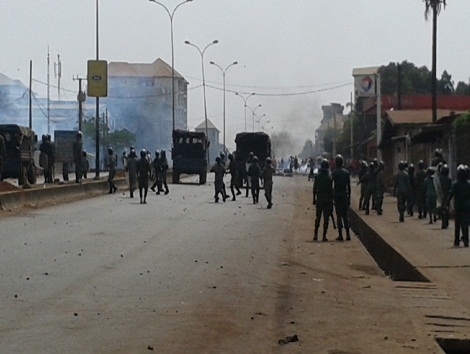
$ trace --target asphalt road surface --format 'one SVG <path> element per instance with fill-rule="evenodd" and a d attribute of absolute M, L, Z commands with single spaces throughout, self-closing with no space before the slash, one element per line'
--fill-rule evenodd
<path fill-rule="evenodd" d="M 213 203 L 213 183 L 202 186 L 195 184 L 170 185 L 170 195 L 149 194 L 148 204 L 142 206 L 137 199 L 130 199 L 127 191 L 50 208 L 27 210 L 15 215 L 0 217 L 0 353 L 329 353 L 438 353 L 431 340 L 400 301 L 400 296 L 355 237 L 349 242 L 334 242 L 334 230 L 328 235 L 330 243 L 312 242 L 313 214 L 311 183 L 303 176 L 274 178 L 274 208 L 268 211 L 262 191 L 258 206 L 242 195 L 237 201 Z"/>

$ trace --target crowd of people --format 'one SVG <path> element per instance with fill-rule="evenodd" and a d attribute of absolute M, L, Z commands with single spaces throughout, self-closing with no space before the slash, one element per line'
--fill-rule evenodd
<path fill-rule="evenodd" d="M 261 185 L 262 181 L 265 192 L 265 198 L 268 203 L 266 208 L 271 209 L 273 205 L 272 195 L 273 183 L 273 177 L 276 171 L 274 166 L 270 157 L 266 158 L 264 166 L 260 168 L 258 157 L 250 152 L 246 161 L 236 162 L 234 154 L 228 154 L 229 165 L 225 167 L 225 155 L 222 151 L 216 158 L 215 164 L 209 170 L 215 174 L 214 184 L 215 190 L 214 201 L 219 203 L 219 194 L 224 202 L 228 199 L 224 181 L 224 177 L 226 173 L 230 173 L 231 177 L 230 182 L 230 188 L 232 195 L 232 201 L 236 201 L 236 196 L 242 194 L 240 189 L 245 185 L 247 198 L 251 192 L 253 204 L 258 204 Z"/>
<path fill-rule="evenodd" d="M 414 164 L 401 161 L 398 165 L 398 172 L 394 177 L 392 192 L 397 200 L 398 218 L 400 223 L 405 221 L 405 213 L 409 216 L 413 216 L 416 209 L 419 219 L 428 219 L 429 225 L 440 221 L 442 230 L 448 228 L 450 215 L 454 214 L 455 227 L 454 246 L 459 246 L 462 241 L 465 247 L 469 247 L 469 240 L 468 229 L 470 221 L 470 182 L 469 184 L 470 172 L 468 166 L 458 165 L 456 180 L 452 181 L 449 175 L 449 168 L 444 159 L 441 151 L 436 149 L 430 166 L 426 167 L 422 160 L 418 162 L 416 171 Z M 359 203 L 359 209 L 364 211 L 367 216 L 371 209 L 376 211 L 377 215 L 382 215 L 383 211 L 382 207 L 384 195 L 387 189 L 384 177 L 385 163 L 374 160 L 369 163 L 362 161 L 358 176 L 361 187 Z M 453 206 L 450 202 L 454 200 Z"/>

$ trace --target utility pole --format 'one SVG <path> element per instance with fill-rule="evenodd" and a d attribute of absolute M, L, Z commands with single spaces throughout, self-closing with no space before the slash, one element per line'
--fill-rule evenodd
<path fill-rule="evenodd" d="M 30 71 L 29 90 L 29 128 L 32 129 L 32 66 L 33 68 L 32 60 L 30 60 Z"/>
<path fill-rule="evenodd" d="M 47 131 L 49 135 L 50 133 L 50 61 L 49 48 L 48 46 L 47 61 Z"/>
<path fill-rule="evenodd" d="M 351 163 L 353 162 L 354 158 L 353 138 L 353 131 L 354 127 L 353 122 L 354 114 L 352 97 L 352 93 L 350 93 L 350 130 L 351 128 L 350 137 L 350 145 L 351 145 L 350 149 Z"/>
<path fill-rule="evenodd" d="M 73 77 L 73 81 L 78 80 L 79 82 L 79 91 L 77 97 L 77 99 L 79 103 L 78 124 L 78 130 L 82 132 L 83 118 L 83 104 L 86 100 L 86 95 L 84 91 L 82 91 L 82 80 L 86 80 L 86 78 L 81 78 L 77 76 L 78 77 Z"/>

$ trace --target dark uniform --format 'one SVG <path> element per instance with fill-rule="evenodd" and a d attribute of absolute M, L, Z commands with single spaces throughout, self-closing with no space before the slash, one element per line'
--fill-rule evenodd
<path fill-rule="evenodd" d="M 344 228 L 346 232 L 346 240 L 350 240 L 350 228 L 348 216 L 348 210 L 350 203 L 351 188 L 350 183 L 350 176 L 348 171 L 343 168 L 343 158 L 340 154 L 335 157 L 335 161 L 336 169 L 332 172 L 332 176 L 334 191 L 334 205 L 336 213 L 339 235 L 336 240 L 343 241 L 342 229 Z"/>
<path fill-rule="evenodd" d="M 405 166 L 404 162 L 400 162 L 398 168 L 399 166 L 399 172 L 395 177 L 395 181 L 394 194 L 397 198 L 397 206 L 399 213 L 399 221 L 404 223 L 404 213 L 406 209 L 406 201 L 408 197 L 410 190 L 410 182 L 408 174 L 405 170 Z"/>
<path fill-rule="evenodd" d="M 158 171 L 159 167 L 159 162 L 160 152 L 158 151 L 155 152 L 155 157 L 152 164 L 153 169 L 155 173 L 155 180 L 154 182 L 150 188 L 154 193 L 155 191 L 155 187 L 159 186 L 158 187 L 158 191 L 155 193 L 159 194 L 160 192 L 160 184 Z"/>
<path fill-rule="evenodd" d="M 6 157 L 6 150 L 4 138 L 0 133 L 0 180 L 2 180 L 3 165 L 5 157 Z"/>
<path fill-rule="evenodd" d="M 264 167 L 261 171 L 260 177 L 262 178 L 264 182 L 265 194 L 266 199 L 268 203 L 267 208 L 271 210 L 272 204 L 273 206 L 272 200 L 273 178 L 275 171 L 274 167 L 272 166 L 272 162 L 270 158 L 266 158 L 265 166 Z"/>
<path fill-rule="evenodd" d="M 384 171 L 385 166 L 382 160 L 379 164 L 377 173 L 376 174 L 376 185 L 375 204 L 377 215 L 382 215 L 383 211 L 382 206 L 383 204 L 384 194 L 386 190 Z"/>
<path fill-rule="evenodd" d="M 156 169 L 158 185 L 158 190 L 156 194 L 160 194 L 160 192 L 163 192 L 163 187 L 165 187 L 165 189 L 164 193 L 167 194 L 169 193 L 169 189 L 167 183 L 167 174 L 169 166 L 168 163 L 165 150 L 161 150 L 160 156 L 156 165 L 157 169 Z"/>
<path fill-rule="evenodd" d="M 358 185 L 359 183 L 361 185 L 360 189 L 359 210 L 363 210 L 365 209 L 364 205 L 364 201 L 366 193 L 366 187 L 367 187 L 365 182 L 363 182 L 363 177 L 367 174 L 368 170 L 368 165 L 366 161 L 362 161 L 358 176 L 359 180 Z"/>
<path fill-rule="evenodd" d="M 447 165 L 443 165 L 440 170 L 439 177 L 442 192 L 442 196 L 441 215 L 441 222 L 442 220 L 441 228 L 444 229 L 448 227 L 449 223 L 449 210 L 446 205 L 446 202 L 449 198 L 452 186 L 452 181 L 449 176 L 449 169 Z"/>
<path fill-rule="evenodd" d="M 151 176 L 151 166 L 148 160 L 146 150 L 141 150 L 140 154 L 141 158 L 139 160 L 137 164 L 137 170 L 138 182 L 140 201 L 141 204 L 146 204 L 146 198 L 148 193 L 150 174 Z"/>
<path fill-rule="evenodd" d="M 427 215 L 425 194 L 424 183 L 426 177 L 426 173 L 424 169 L 424 162 L 419 160 L 418 165 L 418 171 L 416 172 L 415 179 L 416 201 L 418 208 L 418 219 L 426 218 Z"/>
<path fill-rule="evenodd" d="M 321 167 L 314 179 L 313 192 L 313 203 L 316 207 L 316 215 L 314 233 L 313 241 L 318 240 L 318 231 L 320 224 L 322 214 L 323 216 L 323 234 L 322 241 L 327 241 L 327 236 L 326 238 L 329 223 L 329 219 L 332 212 L 333 204 L 333 193 L 332 180 L 329 171 L 329 164 L 327 160 L 321 162 Z"/>
<path fill-rule="evenodd" d="M 214 198 L 216 203 L 218 203 L 219 199 L 219 192 L 222 196 L 222 198 L 224 202 L 226 201 L 226 197 L 225 193 L 224 182 L 225 168 L 219 155 L 216 158 L 216 164 L 213 165 L 210 171 L 215 173 L 214 185 L 215 189 L 215 193 Z"/>
<path fill-rule="evenodd" d="M 245 164 L 245 174 L 246 192 L 246 196 L 247 198 L 249 196 L 249 192 L 251 188 L 251 179 L 248 172 L 249 170 L 249 169 L 253 163 L 253 161 L 252 161 L 254 156 L 253 152 L 250 152 L 248 156 L 248 158 Z"/>
<path fill-rule="evenodd" d="M 248 177 L 250 181 L 251 186 L 251 190 L 253 201 L 254 205 L 255 204 L 259 202 L 260 180 L 261 171 L 259 166 L 258 165 L 258 159 L 255 155 L 252 159 L 252 161 L 251 165 L 248 170 Z"/>
<path fill-rule="evenodd" d="M 360 181 L 360 182 L 364 184 L 365 188 L 365 194 L 362 206 L 362 209 L 365 210 L 365 214 L 368 215 L 370 207 L 371 199 L 374 195 L 376 190 L 376 172 L 375 165 L 374 163 L 370 163 L 368 172 L 364 175 Z"/>
<path fill-rule="evenodd" d="M 456 199 L 454 202 L 455 212 L 454 245 L 458 247 L 460 244 L 460 232 L 462 232 L 462 240 L 465 247 L 469 247 L 469 235 L 470 213 L 470 184 L 468 180 L 468 172 L 463 165 L 459 165 L 457 169 L 457 181 L 452 186 L 446 205 L 447 206 L 452 198 Z"/>
<path fill-rule="evenodd" d="M 409 216 L 413 216 L 414 212 L 414 207 L 416 200 L 416 186 L 415 169 L 413 164 L 410 164 L 407 170 L 410 182 L 410 190 L 407 201 L 407 215 Z"/>
<path fill-rule="evenodd" d="M 108 174 L 109 194 L 114 193 L 115 193 L 118 188 L 114 183 L 114 179 L 116 174 L 117 163 L 116 154 L 115 156 L 112 148 L 108 148 L 108 162 L 107 160 Z"/>
<path fill-rule="evenodd" d="M 232 195 L 232 201 L 236 201 L 236 195 L 241 195 L 241 192 L 239 188 L 239 171 L 236 164 L 235 160 L 232 154 L 228 155 L 229 160 L 229 164 L 228 168 L 231 174 L 230 187 Z M 235 195 L 235 188 L 238 191 Z"/>
<path fill-rule="evenodd" d="M 82 138 L 82 133 L 79 131 L 76 136 L 76 140 L 73 143 L 73 153 L 75 169 L 76 183 L 80 183 L 81 180 L 82 170 L 81 164 L 82 160 L 83 143 Z"/>

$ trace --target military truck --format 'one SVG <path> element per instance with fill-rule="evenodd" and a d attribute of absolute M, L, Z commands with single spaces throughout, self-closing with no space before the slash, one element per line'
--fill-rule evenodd
<path fill-rule="evenodd" d="M 0 133 L 3 137 L 5 142 L 6 154 L 3 169 L 2 178 L 18 178 L 19 185 L 30 184 L 36 183 L 36 169 L 34 161 L 34 153 L 37 143 L 37 136 L 34 131 L 27 127 L 11 124 L 0 124 Z"/>
<path fill-rule="evenodd" d="M 207 160 L 206 156 L 209 145 L 206 135 L 202 132 L 193 132 L 177 129 L 179 130 L 173 130 L 172 137 L 172 158 L 173 162 L 172 177 L 172 182 L 176 184 L 179 183 L 181 174 L 195 174 L 199 175 L 199 184 L 205 184 L 207 179 Z"/>
<path fill-rule="evenodd" d="M 260 168 L 264 167 L 266 157 L 271 157 L 271 141 L 269 135 L 263 132 L 244 132 L 237 134 L 235 140 L 236 146 L 235 159 L 236 163 L 244 163 L 247 161 L 249 153 L 253 152 L 254 155 L 258 157 Z"/>

